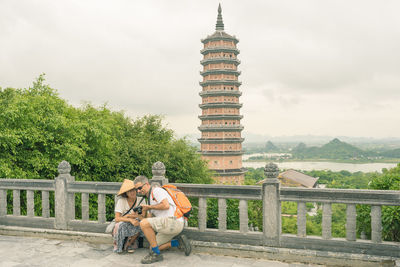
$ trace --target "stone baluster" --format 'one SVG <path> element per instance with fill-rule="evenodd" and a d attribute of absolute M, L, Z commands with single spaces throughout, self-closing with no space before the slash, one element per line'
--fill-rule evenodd
<path fill-rule="evenodd" d="M 34 191 L 32 190 L 27 190 L 27 216 L 32 217 L 34 216 Z"/>
<path fill-rule="evenodd" d="M 59 175 L 55 179 L 55 228 L 64 230 L 68 228 L 68 222 L 75 218 L 75 201 L 73 193 L 68 193 L 67 188 L 67 184 L 74 181 L 74 177 L 70 175 L 71 167 L 67 161 L 63 161 L 59 164 L 58 169 Z"/>
<path fill-rule="evenodd" d="M 304 202 L 298 202 L 297 205 L 297 236 L 302 237 L 306 237 L 306 203 Z"/>
<path fill-rule="evenodd" d="M 21 214 L 20 207 L 20 190 L 13 190 L 13 215 L 15 216 L 19 216 Z"/>
<path fill-rule="evenodd" d="M 322 223 L 322 238 L 325 239 L 331 239 L 331 230 L 332 214 L 332 210 L 331 203 L 323 203 Z"/>
<path fill-rule="evenodd" d="M 356 205 L 354 204 L 347 204 L 346 213 L 346 240 L 349 241 L 356 241 Z"/>
<path fill-rule="evenodd" d="M 248 232 L 249 228 L 248 227 L 248 205 L 247 200 L 240 200 L 239 203 L 239 216 L 240 228 L 240 232 L 244 233 Z"/>
<path fill-rule="evenodd" d="M 3 189 L 0 189 L 0 217 L 2 216 L 6 216 L 7 214 L 7 190 Z"/>
<path fill-rule="evenodd" d="M 265 245 L 274 246 L 279 246 L 280 244 L 281 227 L 280 184 L 277 178 L 279 174 L 279 170 L 277 165 L 273 163 L 268 163 L 265 167 L 264 172 L 266 178 L 262 186 L 263 215 L 263 239 Z"/>
<path fill-rule="evenodd" d="M 199 199 L 199 203 L 198 220 L 198 224 L 199 230 L 200 232 L 204 232 L 206 228 L 207 218 L 207 202 L 206 198 L 200 197 Z"/>
<path fill-rule="evenodd" d="M 372 205 L 371 208 L 371 241 L 374 243 L 381 243 L 382 241 L 382 227 L 381 210 L 381 206 L 376 205 Z"/>
<path fill-rule="evenodd" d="M 49 191 L 43 191 L 41 192 L 42 198 L 42 217 L 47 218 L 51 217 L 50 216 L 49 201 Z"/>
<path fill-rule="evenodd" d="M 82 220 L 85 221 L 89 221 L 89 194 L 87 193 L 82 193 L 81 198 L 81 204 L 82 208 L 81 212 Z"/>
<path fill-rule="evenodd" d="M 168 184 L 168 180 L 165 176 L 166 170 L 165 166 L 162 162 L 158 161 L 157 162 L 153 164 L 152 169 L 153 178 L 149 180 L 150 184 L 157 183 L 162 186 L 163 185 Z"/>
<path fill-rule="evenodd" d="M 226 203 L 226 199 L 218 199 L 218 227 L 219 231 L 225 231 L 227 228 L 227 215 L 226 210 L 227 206 Z"/>
<path fill-rule="evenodd" d="M 106 216 L 105 199 L 105 194 L 98 194 L 98 223 L 105 223 L 106 221 Z"/>

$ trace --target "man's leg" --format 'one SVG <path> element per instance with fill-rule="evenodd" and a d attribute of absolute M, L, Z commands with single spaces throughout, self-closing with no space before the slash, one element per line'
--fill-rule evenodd
<path fill-rule="evenodd" d="M 159 245 L 160 250 L 164 250 L 173 247 L 177 247 L 185 252 L 185 255 L 188 256 L 191 252 L 191 245 L 189 240 L 184 235 L 180 234 L 183 229 L 184 223 L 179 221 L 168 219 L 167 226 L 163 229 L 158 229 L 158 234 L 157 232 L 156 240 Z M 180 235 L 176 239 L 172 239 L 178 235 Z"/>
<path fill-rule="evenodd" d="M 171 241 L 166 243 L 165 243 L 159 246 L 160 251 L 161 250 L 165 250 L 171 248 Z"/>
<path fill-rule="evenodd" d="M 191 252 L 192 248 L 190 242 L 185 235 L 181 234 L 182 235 L 179 235 L 177 239 L 173 239 L 159 246 L 160 251 L 161 250 L 165 250 L 168 249 L 172 247 L 176 247 L 184 251 L 186 256 L 189 256 Z M 162 235 L 160 232 L 157 236 L 157 240 L 158 239 L 158 235 Z M 172 237 L 171 235 L 171 237 L 170 240 Z"/>
<path fill-rule="evenodd" d="M 156 236 L 154 231 L 147 219 L 143 219 L 140 223 L 140 226 L 146 238 L 149 243 L 151 248 L 156 247 L 157 245 Z"/>
<path fill-rule="evenodd" d="M 141 263 L 146 264 L 148 264 L 163 260 L 163 256 L 160 254 L 160 250 L 157 244 L 155 232 L 153 228 L 147 219 L 143 219 L 140 223 L 140 226 L 145 236 L 149 243 L 151 248 L 151 252 L 141 260 Z"/>

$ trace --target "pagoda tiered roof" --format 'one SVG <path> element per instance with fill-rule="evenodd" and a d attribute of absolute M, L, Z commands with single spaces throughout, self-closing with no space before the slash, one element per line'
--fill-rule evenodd
<path fill-rule="evenodd" d="M 203 91 L 199 92 L 199 95 L 203 97 L 208 96 L 241 96 L 242 94 L 242 92 L 237 90 L 211 90 L 207 91 Z"/>
<path fill-rule="evenodd" d="M 233 41 L 236 45 L 239 41 L 239 39 L 234 36 L 227 34 L 225 31 L 221 30 L 217 30 L 217 31 L 203 39 L 200 41 L 204 44 L 210 41 L 222 40 Z"/>
<path fill-rule="evenodd" d="M 203 77 L 204 76 L 212 74 L 232 74 L 238 76 L 242 73 L 241 72 L 233 69 L 211 69 L 204 71 L 200 71 L 200 73 Z"/>
<path fill-rule="evenodd" d="M 241 62 L 241 61 L 235 58 L 223 57 L 214 57 L 212 58 L 204 59 L 199 62 L 203 65 L 206 65 L 212 63 L 231 63 L 236 65 L 236 66 L 240 64 Z"/>
<path fill-rule="evenodd" d="M 199 106 L 201 109 L 214 108 L 240 108 L 244 105 L 241 103 L 223 102 L 214 102 L 216 103 L 211 103 L 199 104 Z"/>
<path fill-rule="evenodd" d="M 241 82 L 236 80 L 229 80 L 226 79 L 222 80 L 212 80 L 202 81 L 198 83 L 202 86 L 213 85 L 222 85 L 220 84 L 227 85 L 233 85 L 240 86 L 241 84 Z"/>
<path fill-rule="evenodd" d="M 241 168 L 239 169 L 223 169 L 225 170 L 211 169 L 216 172 L 217 172 L 219 176 L 232 176 L 244 174 L 248 170 L 245 168 Z"/>
<path fill-rule="evenodd" d="M 242 155 L 245 153 L 241 150 L 235 151 L 209 151 L 203 150 L 201 151 L 202 155 L 213 156 L 231 156 L 238 155 Z"/>
<path fill-rule="evenodd" d="M 241 131 L 245 128 L 243 126 L 239 124 L 240 125 L 220 125 L 214 124 L 216 125 L 202 125 L 197 128 L 201 131 L 219 131 L 217 132 L 224 131 Z"/>
<path fill-rule="evenodd" d="M 213 47 L 209 47 L 205 48 L 200 51 L 203 55 L 207 54 L 211 52 L 232 52 L 236 55 L 240 53 L 240 49 L 239 51 L 236 47 L 230 46 L 215 46 Z"/>
<path fill-rule="evenodd" d="M 198 118 L 202 120 L 221 120 L 226 119 L 237 120 L 241 120 L 243 117 L 243 115 L 237 114 L 209 114 L 207 115 L 199 115 Z"/>

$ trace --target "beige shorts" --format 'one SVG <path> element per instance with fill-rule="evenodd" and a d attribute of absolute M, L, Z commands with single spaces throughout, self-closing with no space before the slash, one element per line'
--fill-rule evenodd
<path fill-rule="evenodd" d="M 179 234 L 183 229 L 184 225 L 184 221 L 181 219 L 177 219 L 174 217 L 152 217 L 147 219 L 153 229 L 156 233 L 156 240 L 158 245 L 161 245 L 170 241 L 175 236 Z"/>

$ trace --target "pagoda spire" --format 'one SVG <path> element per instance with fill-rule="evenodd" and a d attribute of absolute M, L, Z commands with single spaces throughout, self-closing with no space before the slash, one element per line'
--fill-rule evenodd
<path fill-rule="evenodd" d="M 219 31 L 224 31 L 224 26 L 222 16 L 222 9 L 220 4 L 219 3 L 218 12 L 216 27 L 216 30 Z"/>

